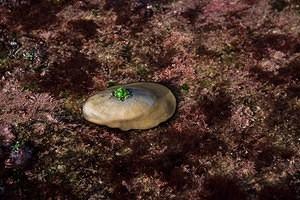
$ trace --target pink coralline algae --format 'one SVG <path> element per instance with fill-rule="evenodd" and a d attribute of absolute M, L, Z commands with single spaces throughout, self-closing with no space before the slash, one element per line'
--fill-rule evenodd
<path fill-rule="evenodd" d="M 10 145 L 15 138 L 14 134 L 12 132 L 10 125 L 6 123 L 1 123 L 0 126 L 0 141 L 1 141 L 3 146 L 7 146 Z"/>
<path fill-rule="evenodd" d="M 204 7 L 203 11 L 203 15 L 208 18 L 210 19 L 214 19 L 214 20 L 218 19 L 218 17 L 226 15 L 231 13 L 235 13 L 246 9 L 249 7 L 248 5 L 243 3 L 230 1 L 218 0 L 212 0 L 209 4 Z"/>

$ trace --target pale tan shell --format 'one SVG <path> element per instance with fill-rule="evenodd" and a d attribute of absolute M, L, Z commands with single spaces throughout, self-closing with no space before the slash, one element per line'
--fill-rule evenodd
<path fill-rule="evenodd" d="M 133 83 L 121 86 L 131 91 L 132 96 L 122 102 L 112 95 L 113 90 L 120 86 L 115 86 L 102 91 L 88 99 L 83 106 L 83 115 L 86 120 L 101 125 L 105 125 L 112 128 L 118 128 L 122 130 L 139 129 L 148 129 L 156 126 L 170 118 L 174 113 L 176 109 L 176 99 L 172 92 L 166 87 L 157 83 L 143 82 L 139 83 Z"/>

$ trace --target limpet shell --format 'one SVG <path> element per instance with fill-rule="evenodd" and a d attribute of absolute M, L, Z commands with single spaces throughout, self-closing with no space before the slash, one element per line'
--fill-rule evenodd
<path fill-rule="evenodd" d="M 112 95 L 114 90 L 120 86 L 111 87 L 92 96 L 83 104 L 83 116 L 86 120 L 96 124 L 103 125 L 113 128 L 118 128 L 125 131 L 132 129 L 149 129 L 157 126 L 171 117 L 175 113 L 176 107 L 176 99 L 172 92 L 166 87 L 158 83 L 144 82 L 134 83 L 123 85 L 122 86 L 130 91 L 131 96 L 123 101 L 121 101 Z"/>

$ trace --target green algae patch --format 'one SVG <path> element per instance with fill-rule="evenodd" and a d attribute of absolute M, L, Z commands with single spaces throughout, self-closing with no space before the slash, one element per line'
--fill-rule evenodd
<path fill-rule="evenodd" d="M 113 94 L 112 92 L 113 96 L 117 98 L 118 100 L 123 101 L 130 97 L 131 96 L 132 96 L 131 92 L 127 89 L 123 87 L 118 87 L 120 88 L 116 88 L 113 92 Z"/>

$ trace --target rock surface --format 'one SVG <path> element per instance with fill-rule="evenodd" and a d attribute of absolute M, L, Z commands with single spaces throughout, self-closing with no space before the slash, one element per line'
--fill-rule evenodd
<path fill-rule="evenodd" d="M 114 90 L 121 86 L 116 86 L 115 86 L 102 91 L 88 99 L 83 106 L 83 115 L 86 120 L 101 125 L 105 125 L 112 128 L 118 128 L 122 130 L 139 129 L 148 129 L 156 126 L 170 118 L 174 113 L 176 109 L 176 98 L 168 88 L 160 84 L 147 82 L 143 82 L 141 83 L 133 83 L 122 86 L 130 91 L 131 95 L 128 99 L 121 101 L 112 95 Z"/>

